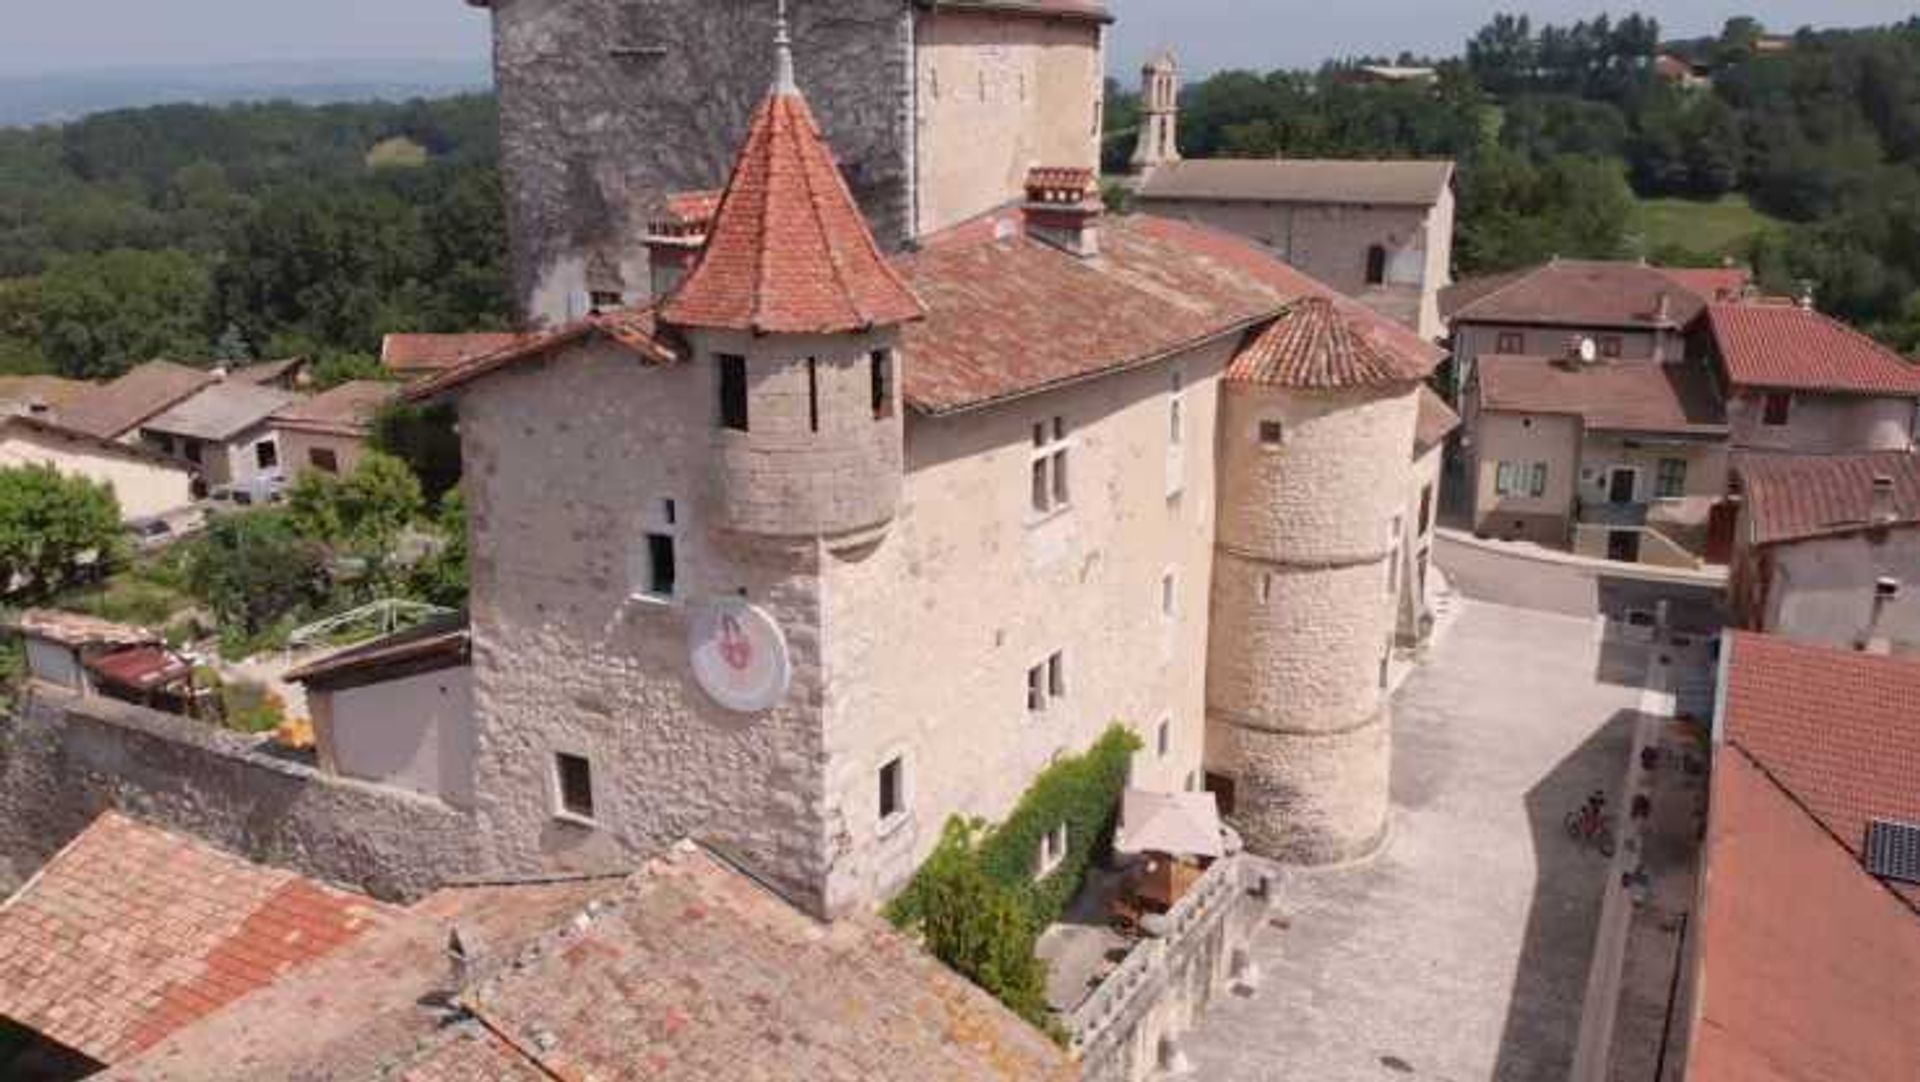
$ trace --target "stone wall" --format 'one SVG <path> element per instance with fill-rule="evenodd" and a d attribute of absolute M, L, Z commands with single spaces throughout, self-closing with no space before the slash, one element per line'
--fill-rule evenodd
<path fill-rule="evenodd" d="M 472 820 L 451 808 L 428 798 L 324 774 L 312 767 L 270 754 L 257 740 L 184 718 L 34 685 L 18 714 L 0 723 L 0 885 L 23 879 L 87 826 L 103 810 L 114 809 L 161 827 L 192 835 L 256 861 L 281 866 L 388 900 L 409 901 L 480 867 Z"/>
<path fill-rule="evenodd" d="M 1402 544 L 1412 472 L 1409 457 L 1417 404 L 1413 388 L 1309 395 L 1244 384 L 1229 384 L 1222 401 L 1220 523 L 1212 591 L 1212 637 L 1208 660 L 1208 770 L 1234 781 L 1233 819 L 1254 853 L 1290 861 L 1324 863 L 1354 858 L 1376 849 L 1386 830 L 1390 750 L 1384 672 L 1392 648 L 1399 600 L 1391 560 Z M 1260 426 L 1278 420 L 1284 436 L 1278 445 L 1261 441 Z"/>
<path fill-rule="evenodd" d="M 495 78 L 501 109 L 503 163 L 517 298 L 528 317 L 553 321 L 579 315 L 583 290 L 617 290 L 642 298 L 651 290 L 644 239 L 647 222 L 671 192 L 722 187 L 752 114 L 774 79 L 774 4 L 766 0 L 493 0 Z M 798 79 L 882 246 L 894 247 L 907 237 L 911 220 L 911 6 L 899 0 L 839 0 L 792 5 Z"/>

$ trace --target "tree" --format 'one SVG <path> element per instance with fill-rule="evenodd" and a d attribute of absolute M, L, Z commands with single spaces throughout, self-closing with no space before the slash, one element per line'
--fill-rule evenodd
<path fill-rule="evenodd" d="M 303 472 L 288 496 L 288 516 L 295 530 L 310 540 L 376 557 L 384 555 L 402 530 L 421 514 L 425 505 L 420 483 L 405 462 L 377 451 L 366 454 L 350 475 L 340 479 L 316 470 Z"/>
<path fill-rule="evenodd" d="M 120 557 L 121 521 L 119 504 L 109 487 L 80 478 L 64 477 L 49 466 L 0 469 L 0 591 L 39 597 L 55 593 L 86 574 L 102 572 Z"/>
<path fill-rule="evenodd" d="M 189 590 L 204 601 L 222 623 L 252 636 L 287 614 L 323 600 L 328 592 L 324 554 L 320 546 L 300 535 L 285 512 L 261 511 L 216 518 L 203 536 L 195 542 L 187 560 L 186 577 Z"/>
<path fill-rule="evenodd" d="M 42 350 L 60 374 L 73 378 L 103 378 L 115 376 L 137 363 L 158 357 L 197 358 L 209 348 L 206 313 L 209 279 L 201 264 L 185 252 L 118 250 L 95 256 L 57 257 L 39 281 Z"/>
<path fill-rule="evenodd" d="M 417 405 L 398 401 L 388 403 L 375 417 L 370 444 L 374 449 L 404 461 L 417 477 L 429 501 L 438 501 L 459 482 L 462 470 L 462 454 L 455 410 L 448 404 Z"/>
<path fill-rule="evenodd" d="M 328 353 L 320 356 L 311 369 L 312 389 L 317 392 L 323 392 L 349 382 L 362 381 L 393 381 L 393 373 L 378 358 L 368 354 L 346 353 Z M 291 355 L 296 355 L 302 351 L 294 350 Z"/>
<path fill-rule="evenodd" d="M 465 608 L 468 602 L 469 586 L 467 515 L 463 495 L 456 488 L 444 498 L 434 526 L 442 546 L 414 569 L 410 583 L 413 594 L 428 602 L 450 608 Z"/>
<path fill-rule="evenodd" d="M 1015 1013 L 1042 1028 L 1052 1028 L 1046 1000 L 1046 966 L 1034 953 L 1040 929 L 1019 895 L 994 881 L 973 854 L 979 826 L 953 819 L 916 881 L 923 917 L 922 925 L 928 951 L 1001 1001 Z"/>

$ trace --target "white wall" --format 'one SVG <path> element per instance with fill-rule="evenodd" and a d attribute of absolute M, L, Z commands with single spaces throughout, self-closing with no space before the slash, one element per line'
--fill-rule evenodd
<path fill-rule="evenodd" d="M 1891 639 L 1897 652 L 1920 652 L 1920 527 L 1905 527 L 1888 532 L 1878 543 L 1865 533 L 1772 546 L 1769 551 L 1774 569 L 1763 629 L 1795 639 L 1851 649 L 1868 627 L 1873 613 L 1874 584 L 1880 577 L 1891 577 L 1902 583 L 1899 598 L 1885 608 L 1875 637 Z"/>
<path fill-rule="evenodd" d="M 421 792 L 463 809 L 473 807 L 475 733 L 471 668 L 461 665 L 378 684 L 331 691 L 310 690 L 309 701 L 324 766 L 337 774 Z"/>
<path fill-rule="evenodd" d="M 123 518 L 128 520 L 166 513 L 190 505 L 192 474 L 185 466 L 172 467 L 129 454 L 118 454 L 89 447 L 82 443 L 14 427 L 0 434 L 0 466 L 49 465 L 64 476 L 81 477 L 110 486 L 119 502 Z"/>

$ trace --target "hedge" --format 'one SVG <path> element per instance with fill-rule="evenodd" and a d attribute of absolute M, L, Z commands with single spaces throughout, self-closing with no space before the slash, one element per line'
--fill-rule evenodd
<path fill-rule="evenodd" d="M 901 928 L 919 928 L 930 951 L 1030 1021 L 1057 1034 L 1044 1005 L 1045 966 L 1033 953 L 1040 932 L 1060 917 L 1083 884 L 1090 866 L 1109 852 L 1132 755 L 1143 745 L 1129 728 L 1115 724 L 1083 754 L 1058 761 L 1040 774 L 1002 825 L 990 829 L 979 820 L 950 819 L 934 853 L 888 910 L 888 917 Z M 1064 822 L 1067 826 L 1068 850 L 1058 866 L 1044 878 L 1034 879 L 1035 863 L 1044 836 Z"/>

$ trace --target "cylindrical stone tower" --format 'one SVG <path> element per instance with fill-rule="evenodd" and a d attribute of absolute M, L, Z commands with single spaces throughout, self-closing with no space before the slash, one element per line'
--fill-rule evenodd
<path fill-rule="evenodd" d="M 1220 473 L 1208 684 L 1208 772 L 1231 782 L 1231 818 L 1256 853 L 1289 862 L 1324 865 L 1369 855 L 1386 839 L 1391 738 L 1385 675 L 1395 628 L 1395 582 L 1391 570 L 1399 517 L 1406 513 L 1419 380 L 1432 363 L 1419 342 L 1397 346 L 1351 320 L 1339 302 L 1316 297 L 1295 304 L 1235 360 L 1223 384 L 1220 429 Z"/>

